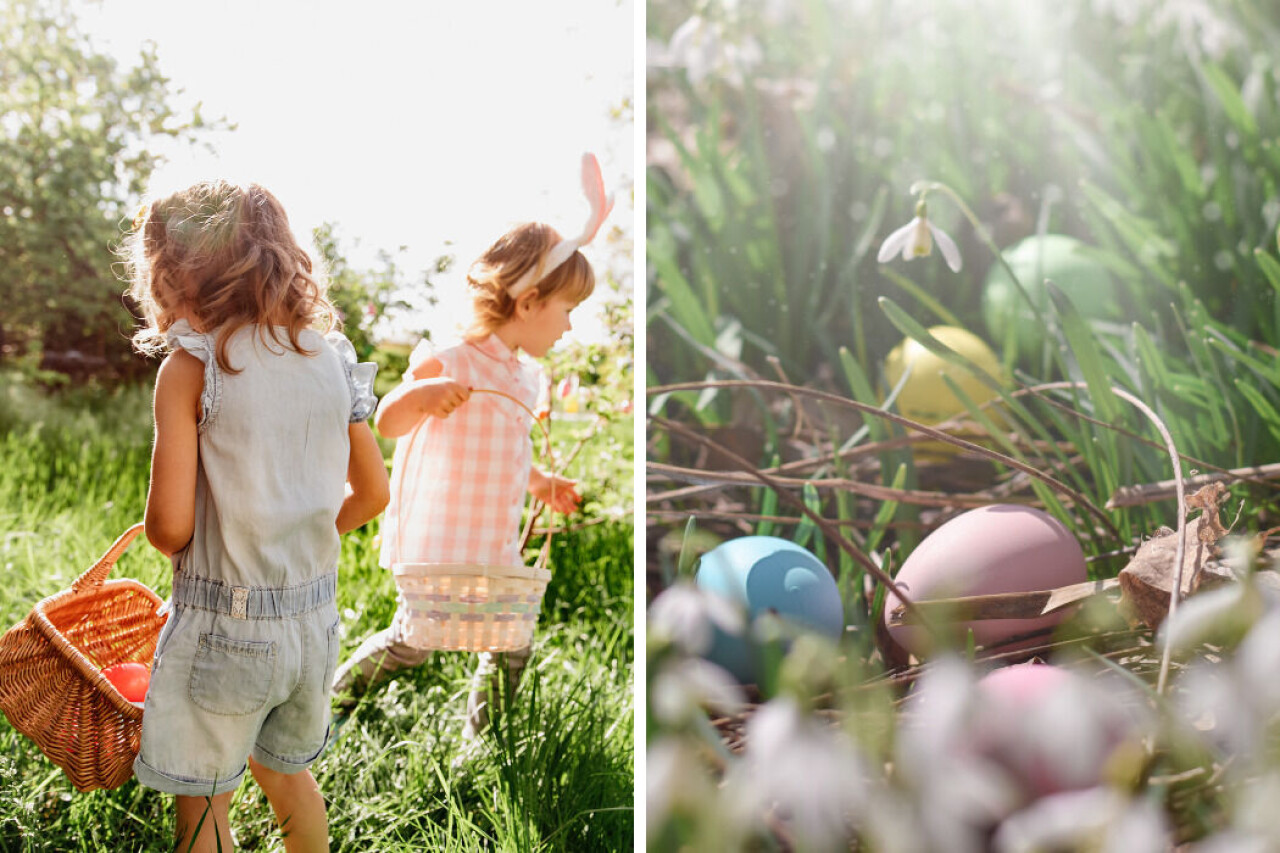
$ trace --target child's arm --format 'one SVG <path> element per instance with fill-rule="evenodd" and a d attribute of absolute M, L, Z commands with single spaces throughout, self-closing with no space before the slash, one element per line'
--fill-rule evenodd
<path fill-rule="evenodd" d="M 576 490 L 576 481 L 545 473 L 533 466 L 530 470 L 528 490 L 536 499 L 550 505 L 553 511 L 566 515 L 576 510 L 581 501 L 581 497 Z"/>
<path fill-rule="evenodd" d="M 155 438 L 144 521 L 146 535 L 153 546 L 168 556 L 182 549 L 190 541 L 194 528 L 195 496 L 198 459 L 198 426 L 204 379 L 204 366 L 199 359 L 179 349 L 164 359 L 157 376 L 154 397 Z"/>
<path fill-rule="evenodd" d="M 350 451 L 346 495 L 336 521 L 339 534 L 344 534 L 359 527 L 382 512 L 389 500 L 390 492 L 387 473 L 381 451 L 367 422 L 361 421 L 349 425 Z"/>
<path fill-rule="evenodd" d="M 443 374 L 443 365 L 437 358 L 428 358 L 413 367 L 400 384 L 382 399 L 375 415 L 375 424 L 383 437 L 396 438 L 407 434 L 426 416 L 445 418 L 458 406 L 467 401 L 471 390 Z"/>

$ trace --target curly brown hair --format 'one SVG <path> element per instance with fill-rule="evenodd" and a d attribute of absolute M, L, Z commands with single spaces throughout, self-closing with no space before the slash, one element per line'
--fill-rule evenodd
<path fill-rule="evenodd" d="M 324 332 L 341 325 L 336 310 L 327 297 L 324 277 L 294 237 L 282 205 L 275 196 L 258 184 L 238 185 L 220 179 L 202 182 L 149 203 L 122 246 L 130 284 L 128 292 L 140 307 L 145 323 L 133 336 L 134 347 L 146 355 L 167 351 L 165 337 L 177 310 L 185 310 L 198 328 L 220 331 L 216 356 L 219 367 L 231 374 L 239 371 L 227 362 L 227 344 L 234 333 L 245 326 L 256 325 L 263 340 L 283 347 L 282 328 L 291 349 L 310 355 L 298 342 L 301 330 L 311 327 Z"/>
<path fill-rule="evenodd" d="M 517 300 L 510 296 L 509 289 L 527 270 L 542 262 L 546 255 L 561 239 L 561 235 L 552 227 L 543 223 L 531 222 L 516 226 L 497 239 L 472 265 L 467 274 L 467 283 L 473 297 L 473 319 L 465 334 L 466 340 L 476 340 L 486 337 L 514 317 Z M 595 278 L 593 268 L 580 251 L 575 251 L 569 259 L 539 280 L 532 290 L 538 303 L 556 296 L 562 296 L 577 304 L 589 297 L 594 290 Z"/>

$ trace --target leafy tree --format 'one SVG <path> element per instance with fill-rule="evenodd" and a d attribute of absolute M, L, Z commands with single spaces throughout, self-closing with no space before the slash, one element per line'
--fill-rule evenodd
<path fill-rule="evenodd" d="M 98 53 L 78 26 L 68 0 L 8 0 L 0 5 L 0 30 L 5 48 L 0 53 L 0 305 L 0 360 L 76 373 L 125 375 L 145 368 L 131 353 L 128 338 L 134 319 L 122 296 L 123 287 L 114 270 L 113 248 L 130 224 L 142 190 L 159 161 L 152 144 L 163 137 L 194 142 L 206 124 L 197 107 L 191 116 L 178 116 L 168 103 L 168 81 L 159 70 L 153 47 L 141 51 L 136 67 L 123 68 L 112 58 Z"/>
<path fill-rule="evenodd" d="M 395 385 L 407 367 L 410 348 L 385 339 L 401 337 L 406 330 L 406 316 L 415 311 L 434 306 L 438 301 L 432 276 L 444 273 L 453 265 L 454 258 L 448 254 L 437 257 L 431 268 L 420 273 L 416 282 L 406 282 L 405 271 L 396 262 L 396 255 L 405 251 L 403 246 L 396 254 L 383 250 L 378 252 L 379 268 L 365 269 L 353 267 L 344 255 L 336 224 L 325 222 L 312 230 L 312 239 L 317 251 L 317 261 L 324 269 L 329 285 L 328 294 L 343 320 L 343 332 L 351 341 L 360 359 L 378 362 L 379 372 L 375 388 L 380 397 Z"/>

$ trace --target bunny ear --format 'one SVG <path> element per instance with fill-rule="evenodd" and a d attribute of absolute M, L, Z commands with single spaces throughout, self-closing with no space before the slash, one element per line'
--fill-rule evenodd
<path fill-rule="evenodd" d="M 582 157 L 582 181 L 584 193 L 590 206 L 590 214 L 582 233 L 574 238 L 562 240 L 551 249 L 541 263 L 530 269 L 508 289 L 509 296 L 516 297 L 561 265 L 578 249 L 592 241 L 614 205 L 613 195 L 606 197 L 603 179 L 599 163 L 594 154 L 587 152 Z"/>
<path fill-rule="evenodd" d="M 582 180 L 584 193 L 590 206 L 590 214 L 583 231 L 576 241 L 579 246 L 586 245 L 593 240 L 604 220 L 613 207 L 614 201 L 612 196 L 606 197 L 604 184 L 600 165 L 594 154 L 587 152 L 582 157 Z"/>

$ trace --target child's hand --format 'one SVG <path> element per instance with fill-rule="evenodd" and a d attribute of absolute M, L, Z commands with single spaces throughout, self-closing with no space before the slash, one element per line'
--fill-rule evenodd
<path fill-rule="evenodd" d="M 581 497 L 576 490 L 576 482 L 562 477 L 543 474 L 539 472 L 538 476 L 531 477 L 531 481 L 529 491 L 536 499 L 550 506 L 554 512 L 568 515 L 577 509 L 581 502 Z"/>
<path fill-rule="evenodd" d="M 415 394 L 422 412 L 428 416 L 445 419 L 458 407 L 469 399 L 471 392 L 469 388 L 446 376 L 441 376 L 436 378 L 420 380 L 416 384 Z"/>

